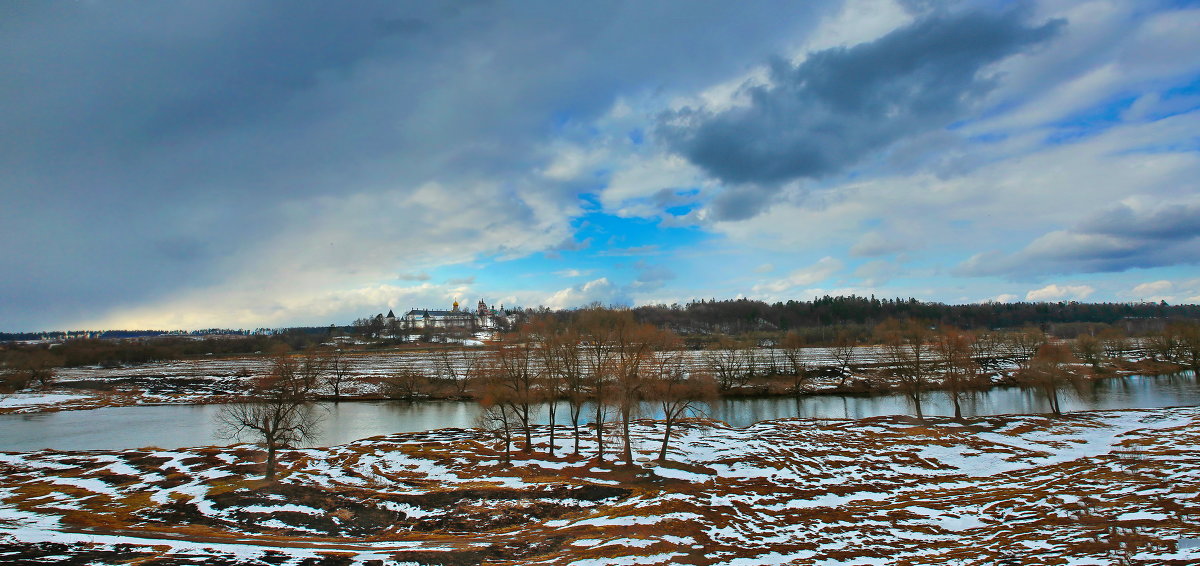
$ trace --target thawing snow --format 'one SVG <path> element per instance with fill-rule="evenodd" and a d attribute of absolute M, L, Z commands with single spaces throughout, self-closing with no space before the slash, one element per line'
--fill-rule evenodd
<path fill-rule="evenodd" d="M 91 395 L 55 393 L 15 393 L 0 398 L 0 408 L 13 408 L 42 407 L 59 405 L 74 401 L 90 399 Z"/>

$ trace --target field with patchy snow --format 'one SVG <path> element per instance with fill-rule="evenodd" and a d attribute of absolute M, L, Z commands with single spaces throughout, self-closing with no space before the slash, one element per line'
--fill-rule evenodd
<path fill-rule="evenodd" d="M 243 396 L 254 377 L 268 374 L 272 359 L 261 355 L 155 362 L 133 366 L 112 368 L 93 366 L 56 369 L 54 380 L 47 388 L 0 396 L 0 414 L 42 412 L 151 404 L 214 404 L 236 401 Z M 431 378 L 444 374 L 444 367 L 448 362 L 460 374 L 464 373 L 464 358 L 483 355 L 479 347 L 452 351 L 447 360 L 438 349 L 413 349 L 377 352 L 350 352 L 345 355 L 350 371 L 339 392 L 344 400 L 376 400 L 385 398 L 383 382 L 404 369 L 414 369 Z M 856 392 L 870 382 L 876 391 L 887 390 L 887 385 L 878 373 L 888 364 L 884 349 L 876 346 L 858 346 L 846 383 L 838 376 L 838 364 L 832 348 L 816 347 L 805 348 L 803 358 L 813 372 L 805 387 L 814 393 L 830 393 L 847 384 Z M 749 386 L 733 393 L 737 395 L 791 395 L 792 377 L 773 374 L 788 366 L 783 351 L 771 348 L 754 349 L 753 365 L 757 376 Z M 1156 363 L 1138 350 L 1107 368 L 1109 375 L 1170 373 L 1183 369 L 1175 365 Z M 1001 383 L 1018 368 L 1013 359 L 1000 354 L 990 360 L 985 373 L 993 383 Z M 705 351 L 687 350 L 681 352 L 685 367 L 694 370 L 706 367 Z M 332 400 L 333 390 L 328 384 L 320 384 L 315 394 Z M 442 393 L 454 394 L 451 387 Z"/>
<path fill-rule="evenodd" d="M 0 453 L 0 562 L 39 561 L 85 564 L 136 558 L 152 564 L 729 564 L 1200 564 L 1200 407 L 1079 413 L 1060 418 L 1009 416 L 974 419 L 964 423 L 932 418 L 924 427 L 902 416 L 858 420 L 780 420 L 739 429 L 711 423 L 689 423 L 673 440 L 670 464 L 650 463 L 660 425 L 645 421 L 636 428 L 640 465 L 629 467 L 560 452 L 549 458 L 544 435 L 531 455 L 518 453 L 514 466 L 501 467 L 493 443 L 477 431 L 452 429 L 372 438 L 327 449 L 285 451 L 282 476 L 276 484 L 260 481 L 263 453 L 251 446 L 99 452 Z M 584 443 L 584 456 L 593 455 L 596 446 Z"/>
<path fill-rule="evenodd" d="M 54 381 L 48 389 L 31 393 L 19 393 L 0 399 L 0 413 L 26 413 L 146 404 L 206 404 L 230 402 L 243 395 L 252 378 L 270 372 L 271 358 L 262 356 L 235 357 L 155 362 L 133 366 L 108 368 L 92 366 L 56 369 Z M 343 397 L 351 399 L 379 399 L 383 397 L 381 382 L 403 369 L 415 369 L 430 377 L 439 375 L 446 361 L 438 355 L 439 350 L 405 350 L 388 352 L 350 353 L 345 357 L 350 369 L 341 391 Z M 773 349 L 759 350 L 754 364 L 760 373 L 768 373 L 768 368 L 785 366 L 782 353 Z M 806 348 L 806 359 L 815 366 L 836 365 L 831 348 Z M 873 346 L 859 347 L 857 364 L 869 365 L 882 363 L 882 350 Z M 703 351 L 683 351 L 687 367 L 698 368 L 705 364 Z M 813 386 L 827 389 L 836 385 L 837 379 L 826 378 L 813 380 Z M 461 372 L 463 362 L 456 352 L 449 360 Z M 332 389 L 323 384 L 316 392 L 321 395 L 332 396 Z M 466 356 L 481 356 L 481 349 L 468 348 L 463 351 Z"/>

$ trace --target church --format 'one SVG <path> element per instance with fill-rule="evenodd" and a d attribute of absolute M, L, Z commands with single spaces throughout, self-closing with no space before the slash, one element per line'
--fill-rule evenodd
<path fill-rule="evenodd" d="M 390 327 L 397 321 L 402 328 L 413 330 L 431 328 L 490 330 L 506 326 L 512 321 L 512 314 L 504 309 L 502 304 L 499 309 L 487 306 L 483 299 L 479 301 L 475 310 L 462 309 L 456 299 L 450 310 L 422 309 L 414 308 L 398 319 L 390 309 L 383 321 Z"/>

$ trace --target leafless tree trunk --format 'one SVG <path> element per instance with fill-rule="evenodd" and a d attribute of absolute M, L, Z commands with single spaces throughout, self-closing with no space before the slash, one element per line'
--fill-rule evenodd
<path fill-rule="evenodd" d="M 461 348 L 455 349 L 447 348 L 438 351 L 437 358 L 437 366 L 439 374 L 443 379 L 451 383 L 454 388 L 455 395 L 460 398 L 466 397 L 470 381 L 475 377 L 480 355 Z"/>
<path fill-rule="evenodd" d="M 780 348 L 787 364 L 787 370 L 793 377 L 792 393 L 796 395 L 801 394 L 809 377 L 809 369 L 805 355 L 803 338 L 797 332 L 790 332 L 781 341 Z"/>
<path fill-rule="evenodd" d="M 1098 334 L 1105 356 L 1110 360 L 1120 360 L 1125 358 L 1129 354 L 1132 349 L 1130 342 L 1123 331 L 1118 328 L 1110 328 L 1102 331 Z"/>
<path fill-rule="evenodd" d="M 401 367 L 385 378 L 381 384 L 382 393 L 388 398 L 400 400 L 411 401 L 428 396 L 428 392 L 431 388 L 428 378 L 422 371 L 411 367 Z"/>
<path fill-rule="evenodd" d="M 623 455 L 627 464 L 633 465 L 632 440 L 630 432 L 631 423 L 637 412 L 643 397 L 647 374 L 652 364 L 652 359 L 656 351 L 675 349 L 674 336 L 668 331 L 661 331 L 648 324 L 638 324 L 633 318 L 632 313 L 624 313 L 614 330 L 616 350 L 614 391 L 620 416 L 621 436 L 623 447 Z"/>
<path fill-rule="evenodd" d="M 707 368 L 715 378 L 721 390 L 729 390 L 748 383 L 752 370 L 748 363 L 752 360 L 752 354 L 748 355 L 750 347 L 745 344 L 728 337 L 722 337 L 705 349 L 703 357 Z"/>
<path fill-rule="evenodd" d="M 281 354 L 273 360 L 270 374 L 256 379 L 247 400 L 224 407 L 218 415 L 222 437 L 241 440 L 246 435 L 256 437 L 267 450 L 265 478 L 272 481 L 276 474 L 276 456 L 278 448 L 286 448 L 312 438 L 318 433 L 319 418 L 314 411 L 311 401 L 311 393 L 321 371 L 319 355 L 307 355 L 300 361 L 286 354 Z"/>
<path fill-rule="evenodd" d="M 920 421 L 924 421 L 922 402 L 928 383 L 931 358 L 930 346 L 928 342 L 931 333 L 928 324 L 922 321 L 909 320 L 902 322 L 890 319 L 879 325 L 876 331 L 889 358 L 890 371 L 900 389 L 914 405 L 916 416 Z"/>
<path fill-rule="evenodd" d="M 480 399 L 483 399 L 483 410 L 478 417 L 477 426 L 481 429 L 491 434 L 503 447 L 502 465 L 507 466 L 511 464 L 511 457 L 515 418 L 509 405 L 485 395 Z"/>
<path fill-rule="evenodd" d="M 587 398 L 587 382 L 584 370 L 579 333 L 573 329 L 568 328 L 563 330 L 551 344 L 553 348 L 556 368 L 562 381 L 562 391 L 567 401 L 572 430 L 574 446 L 573 452 L 578 454 L 580 450 L 580 430 L 579 426 L 582 410 Z"/>
<path fill-rule="evenodd" d="M 834 358 L 838 364 L 839 376 L 839 388 L 845 387 L 845 382 L 849 375 L 849 371 L 857 356 L 857 346 L 855 338 L 846 331 L 841 329 L 835 338 L 832 353 Z"/>
<path fill-rule="evenodd" d="M 1021 370 L 1027 369 L 1033 357 L 1047 341 L 1045 334 L 1039 329 L 1035 327 L 1027 327 L 1019 331 L 1011 332 L 1006 335 L 1009 348 L 1012 354 L 1016 357 L 1018 365 Z"/>
<path fill-rule="evenodd" d="M 934 349 L 943 369 L 943 386 L 952 400 L 955 420 L 962 420 L 961 400 L 979 387 L 979 367 L 973 358 L 975 338 L 973 334 L 952 328 L 945 328 L 936 338 Z"/>
<path fill-rule="evenodd" d="M 1080 386 L 1084 374 L 1076 367 L 1081 363 L 1067 347 L 1061 344 L 1048 343 L 1043 345 L 1031 359 L 1028 368 L 1018 374 L 1018 381 L 1022 386 L 1041 391 L 1045 396 L 1054 415 L 1061 415 L 1061 407 L 1059 390 L 1068 384 Z"/>
<path fill-rule="evenodd" d="M 614 352 L 613 329 L 617 323 L 617 316 L 610 310 L 598 307 L 593 307 L 580 312 L 577 322 L 584 345 L 583 349 L 582 364 L 584 379 L 590 388 L 589 396 L 594 403 L 594 424 L 596 432 L 597 454 L 596 458 L 601 461 L 604 457 L 604 431 L 607 407 L 610 400 L 608 385 L 614 370 Z"/>
<path fill-rule="evenodd" d="M 659 352 L 654 364 L 654 368 L 647 391 L 646 397 L 657 402 L 662 410 L 665 429 L 659 451 L 658 461 L 666 461 L 673 427 L 690 412 L 695 411 L 698 404 L 716 398 L 717 394 L 717 386 L 711 375 L 704 373 L 695 373 L 689 374 L 684 370 L 681 357 L 678 351 Z"/>
<path fill-rule="evenodd" d="M 341 387 L 348 379 L 353 372 L 353 366 L 348 356 L 340 350 L 334 349 L 326 354 L 327 370 L 325 381 L 326 385 L 332 389 L 335 402 L 341 400 Z"/>
<path fill-rule="evenodd" d="M 535 345 L 529 335 L 525 333 L 523 326 L 518 326 L 517 330 L 505 336 L 505 341 L 494 348 L 491 353 L 491 371 L 495 386 L 505 390 L 504 400 L 523 433 L 525 441 L 523 451 L 528 452 L 533 451 L 532 430 L 533 411 L 538 399 L 537 383 L 540 373 L 533 363 L 535 359 Z"/>

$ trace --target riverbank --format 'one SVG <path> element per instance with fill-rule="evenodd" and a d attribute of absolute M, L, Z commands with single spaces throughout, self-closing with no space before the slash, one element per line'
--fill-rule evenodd
<path fill-rule="evenodd" d="M 417 563 L 422 564 L 1004 564 L 1081 563 L 1186 564 L 1200 557 L 1200 407 L 1076 413 L 1064 417 L 1006 416 L 955 421 L 933 417 L 923 425 L 905 417 L 840 420 L 787 419 L 736 429 L 717 423 L 691 422 L 676 432 L 667 463 L 653 463 L 662 424 L 642 421 L 634 428 L 636 467 L 591 460 L 595 445 L 585 440 L 582 456 L 570 455 L 565 437 L 555 456 L 548 456 L 546 430 L 540 428 L 533 453 L 517 453 L 513 466 L 501 466 L 494 441 L 477 430 L 452 429 L 376 437 L 330 448 L 284 451 L 279 482 L 260 481 L 263 453 L 248 445 L 165 450 L 7 453 L 0 456 L 0 561 L 45 560 L 79 564 L 138 558 L 168 563 L 289 564 Z"/>

